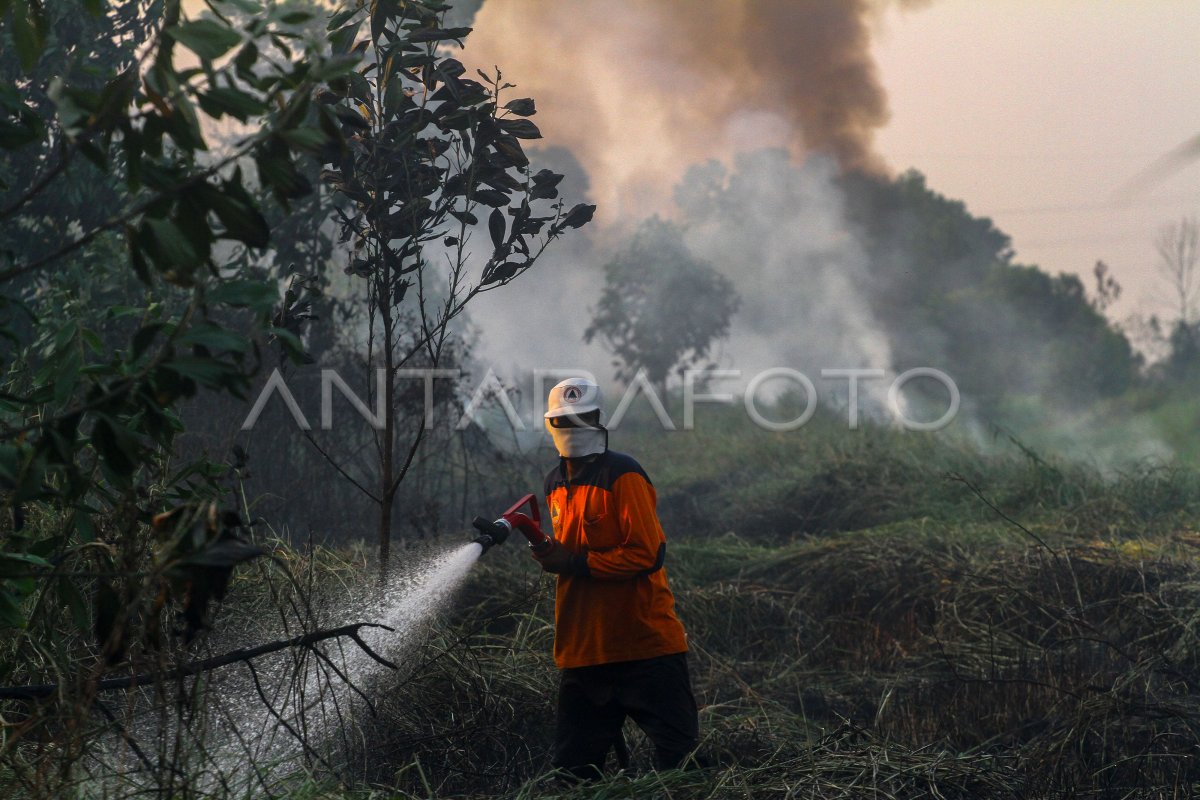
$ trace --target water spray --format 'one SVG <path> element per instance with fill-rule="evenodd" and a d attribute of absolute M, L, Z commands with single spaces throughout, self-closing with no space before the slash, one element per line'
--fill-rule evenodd
<path fill-rule="evenodd" d="M 483 554 L 492 547 L 503 543 L 515 529 L 521 532 L 527 540 L 530 548 L 536 556 L 548 551 L 553 543 L 552 539 L 542 531 L 539 507 L 535 495 L 531 493 L 524 496 L 494 521 L 489 521 L 482 517 L 476 516 L 471 525 L 481 533 L 473 542 L 481 545 Z M 520 510 L 528 504 L 529 514 L 524 513 Z"/>
<path fill-rule="evenodd" d="M 108 678 L 96 684 L 99 691 L 126 690 L 199 674 L 210 675 L 227 705 L 226 714 L 215 723 L 208 753 L 221 784 L 247 787 L 237 793 L 250 796 L 249 790 L 268 776 L 273 780 L 303 767 L 304 756 L 335 751 L 343 706 L 354 692 L 378 679 L 381 670 L 405 663 L 424 640 L 431 620 L 446 606 L 484 552 L 507 539 L 515 529 L 522 533 L 535 555 L 545 553 L 554 543 L 541 529 L 537 497 L 528 493 L 493 522 L 477 516 L 472 523 L 479 536 L 449 551 L 414 559 L 404 571 L 391 576 L 384 592 L 370 604 L 356 598 L 328 612 L 334 627 L 252 647 L 243 647 L 224 655 L 183 665 L 170 672 Z M 266 656 L 293 648 L 308 647 L 343 636 L 352 638 L 359 646 L 325 658 L 345 684 L 326 684 L 327 672 L 319 670 L 291 673 L 292 659 L 265 661 Z M 281 711 L 258 702 L 260 690 L 246 683 L 239 674 L 213 672 L 232 663 L 251 663 L 251 659 L 265 660 L 258 670 L 285 688 L 290 678 L 295 701 Z M 38 699 L 58 692 L 58 685 L 0 687 L 0 698 Z M 238 730 L 255 731 L 251 761 L 247 770 L 247 745 Z M 294 731 L 303 727 L 311 742 L 303 748 L 297 747 Z M 153 735 L 155 720 L 146 721 L 146 735 Z M 113 742 L 114 752 L 126 746 L 124 738 Z M 200 784 L 217 791 L 207 775 Z M 118 773 L 113 780 L 129 781 L 128 773 Z M 257 763 L 272 764 L 270 771 L 258 768 Z"/>

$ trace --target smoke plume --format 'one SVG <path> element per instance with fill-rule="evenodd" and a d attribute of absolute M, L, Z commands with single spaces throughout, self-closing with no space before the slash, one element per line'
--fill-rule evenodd
<path fill-rule="evenodd" d="M 815 379 L 823 368 L 892 368 L 892 356 L 888 338 L 878 324 L 862 289 L 871 278 L 867 256 L 857 239 L 847 230 L 841 189 L 836 185 L 837 167 L 828 157 L 814 156 L 795 166 L 782 151 L 765 150 L 736 155 L 732 171 L 713 161 L 690 169 L 676 191 L 676 200 L 687 229 L 686 240 L 693 253 L 702 254 L 735 282 L 743 302 L 724 352 L 730 363 L 748 374 L 778 366 L 800 369 Z"/>
<path fill-rule="evenodd" d="M 509 375 L 526 368 L 581 367 L 603 379 L 611 375 L 609 355 L 580 341 L 604 283 L 601 269 L 642 220 L 656 214 L 683 224 L 689 248 L 733 279 L 743 302 L 719 361 L 749 374 L 769 366 L 798 367 L 817 378 L 822 367 L 892 368 L 892 351 L 861 290 L 869 280 L 867 260 L 844 219 L 842 194 L 835 182 L 840 171 L 886 172 L 886 166 L 874 148 L 874 134 L 889 118 L 887 98 L 871 54 L 871 38 L 886 7 L 915 7 L 913 0 L 677 0 L 489 0 L 477 8 L 463 59 L 469 67 L 503 70 L 503 79 L 516 85 L 504 99 L 535 97 L 538 110 L 535 120 L 553 151 L 530 154 L 539 168 L 546 157 L 568 174 L 563 195 L 577 201 L 581 187 L 598 206 L 598 224 L 546 257 L 521 285 L 522 314 L 513 316 L 501 300 L 477 302 L 470 315 L 481 334 L 475 355 Z M 723 208 L 706 207 L 703 195 L 721 194 Z M 454 22 L 466 23 L 471 8 Z"/>
<path fill-rule="evenodd" d="M 815 151 L 833 155 L 843 169 L 884 170 L 883 161 L 873 149 L 873 133 L 888 120 L 887 99 L 870 52 L 871 32 L 886 0 L 716 0 L 698 5 L 694 0 L 578 0 L 570 3 L 553 0 L 494 0 L 481 6 L 465 57 L 473 65 L 486 69 L 498 64 L 519 95 L 536 97 L 540 111 L 536 119 L 548 140 L 571 150 L 589 174 L 603 220 L 631 219 L 662 211 L 673 187 L 691 165 L 714 158 L 727 162 L 738 151 L 781 146 L 798 158 Z"/>

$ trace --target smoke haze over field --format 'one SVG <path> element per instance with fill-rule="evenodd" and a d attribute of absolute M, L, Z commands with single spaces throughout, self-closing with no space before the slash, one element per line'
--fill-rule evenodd
<path fill-rule="evenodd" d="M 677 201 L 687 225 L 687 241 L 694 253 L 701 253 L 734 280 L 743 299 L 726 352 L 735 366 L 750 373 L 782 365 L 800 370 L 816 380 L 822 368 L 892 367 L 892 354 L 886 337 L 876 324 L 861 289 L 870 278 L 866 254 L 845 226 L 842 192 L 835 182 L 839 170 L 828 157 L 813 156 L 797 167 L 789 163 L 785 152 L 768 150 L 738 155 L 732 171 L 714 162 L 691 169 L 677 191 Z"/>
<path fill-rule="evenodd" d="M 657 213 L 693 226 L 688 245 L 735 281 L 743 300 L 722 365 L 748 370 L 768 367 L 891 367 L 889 349 L 857 289 L 868 278 L 866 260 L 843 223 L 841 194 L 833 182 L 840 168 L 881 172 L 886 168 L 872 145 L 875 131 L 888 120 L 887 100 L 870 53 L 871 36 L 884 7 L 915 8 L 916 2 L 737 0 L 709 3 L 702 15 L 686 0 L 557 3 L 546 0 L 510 0 L 482 3 L 463 59 L 483 69 L 499 64 L 514 96 L 534 96 L 540 109 L 535 119 L 550 145 L 567 150 L 577 163 L 568 173 L 583 174 L 602 227 L 584 231 L 589 243 L 559 246 L 516 291 L 532 298 L 518 320 L 506 313 L 503 302 L 482 300 L 471 313 L 486 335 L 476 353 L 499 368 L 583 366 L 606 378 L 611 372 L 608 356 L 580 340 L 602 285 L 601 267 L 639 221 Z M 729 188 L 739 199 L 738 223 L 705 207 L 696 194 L 724 181 L 722 170 L 744 168 Z M 737 154 L 776 148 L 772 154 L 741 160 Z M 580 198 L 568 180 L 563 193 L 573 201 Z"/>
<path fill-rule="evenodd" d="M 821 1 L 718 0 L 703 7 L 685 2 L 491 0 L 469 7 L 456 21 L 475 25 L 463 58 L 469 67 L 502 68 L 511 97 L 535 97 L 549 165 L 568 173 L 563 197 L 598 203 L 597 223 L 557 246 L 521 284 L 508 290 L 523 295 L 519 315 L 501 295 L 480 300 L 470 312 L 483 335 L 474 353 L 504 374 L 539 368 L 578 367 L 611 378 L 610 356 L 580 340 L 603 288 L 603 269 L 643 221 L 656 214 L 683 226 L 689 249 L 732 279 L 742 299 L 727 342 L 716 350 L 718 365 L 751 374 L 775 366 L 799 369 L 812 378 L 824 400 L 846 381 L 821 383 L 821 368 L 874 368 L 896 373 L 919 365 L 949 370 L 975 389 L 1038 396 L 1072 382 L 1055 373 L 1065 365 L 1054 352 L 1056 314 L 1037 304 L 1075 290 L 1020 273 L 989 274 L 992 263 L 1006 263 L 1012 250 L 993 246 L 971 227 L 990 224 L 976 212 L 975 194 L 965 195 L 975 222 L 938 206 L 924 186 L 873 208 L 863 181 L 843 181 L 847 172 L 887 177 L 890 169 L 875 140 L 890 118 L 890 101 L 874 57 L 901 20 L 914 26 L 944 6 L 905 15 L 930 3 L 872 0 Z M 963 126 L 969 111 L 950 108 L 926 119 L 925 126 Z M 992 91 L 1005 98 L 1002 73 L 977 82 L 981 103 Z M 1011 362 L 1014 379 L 1005 384 L 975 365 Z M 944 78 L 932 74 L 919 84 L 934 95 Z M 869 381 L 862 390 L 878 402 L 882 381 Z M 870 225 L 863 213 L 891 215 L 883 226 Z M 990 144 L 972 155 L 987 169 Z M 1010 129 L 1005 119 L 991 125 L 997 136 Z M 1050 58 L 1054 48 L 1042 41 L 1038 54 Z M 1062 267 L 1045 264 L 1047 280 Z M 960 26 L 952 36 L 968 42 Z M 1069 24 L 1055 34 L 1070 37 Z"/>

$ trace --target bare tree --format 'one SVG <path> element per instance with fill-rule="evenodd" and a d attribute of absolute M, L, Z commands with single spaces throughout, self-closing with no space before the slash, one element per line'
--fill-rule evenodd
<path fill-rule="evenodd" d="M 1163 226 L 1155 240 L 1155 246 L 1160 258 L 1158 267 L 1161 275 L 1166 279 L 1178 305 L 1180 322 L 1185 325 L 1190 324 L 1192 307 L 1200 277 L 1200 227 L 1195 216 L 1181 218 L 1179 222 Z"/>

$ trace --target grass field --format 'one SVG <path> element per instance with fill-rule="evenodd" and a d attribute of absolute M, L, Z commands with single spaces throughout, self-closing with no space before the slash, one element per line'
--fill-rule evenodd
<path fill-rule="evenodd" d="M 595 785 L 566 791 L 545 775 L 554 717 L 551 584 L 517 548 L 493 550 L 477 569 L 450 616 L 422 652 L 429 665 L 397 679 L 381 699 L 379 718 L 363 721 L 365 746 L 350 759 L 364 796 L 412 796 L 731 797 L 1185 797 L 1200 785 L 1200 583 L 1199 480 L 1188 470 L 1146 463 L 1113 476 L 1002 441 L 986 456 L 962 439 L 870 427 L 853 433 L 826 417 L 795 433 L 771 434 L 744 426 L 733 413 L 715 415 L 693 432 L 664 433 L 637 422 L 613 437 L 612 447 L 637 454 L 655 482 L 670 542 L 668 569 L 690 640 L 693 680 L 701 708 L 703 769 L 659 774 L 649 772 L 647 745 L 630 723 L 635 769 Z M 343 796 L 343 791 L 319 782 L 309 787 L 316 796 Z"/>
<path fill-rule="evenodd" d="M 1121 466 L 1063 459 L 1004 432 L 982 442 L 973 429 L 920 435 L 874 424 L 849 432 L 842 417 L 824 411 L 798 432 L 772 433 L 754 428 L 734 409 L 705 408 L 694 431 L 663 431 L 639 414 L 612 435 L 612 448 L 635 454 L 653 478 L 669 543 L 667 568 L 689 637 L 691 670 L 703 728 L 697 768 L 658 774 L 649 769 L 649 745 L 631 723 L 632 769 L 591 785 L 565 788 L 549 772 L 557 677 L 551 656 L 554 583 L 513 543 L 489 552 L 396 673 L 380 670 L 362 686 L 375 711 L 355 703 L 336 735 L 333 765 L 279 780 L 276 796 L 307 798 L 474 797 L 869 798 L 1169 798 L 1193 796 L 1200 781 L 1200 474 L 1147 459 Z M 365 604 L 376 589 L 368 547 L 302 553 L 281 547 L 276 565 L 260 561 L 240 571 L 218 622 L 214 650 L 278 638 L 272 620 L 300 595 L 373 614 Z M 510 459 L 493 474 L 500 508 L 511 491 L 539 490 L 549 450 L 529 459 Z M 179 779 L 169 797 L 231 796 Z M 56 764 L 52 751 L 37 751 L 37 763 Z M 108 796 L 127 797 L 118 780 Z M 400 546 L 396 559 L 419 558 Z M 300 581 L 283 580 L 282 563 Z M 455 547 L 460 532 L 437 544 Z"/>

